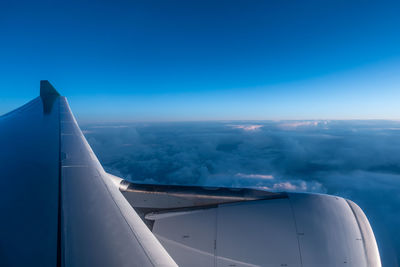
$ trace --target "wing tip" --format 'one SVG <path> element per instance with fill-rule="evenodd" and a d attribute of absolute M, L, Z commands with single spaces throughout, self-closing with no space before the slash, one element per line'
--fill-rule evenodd
<path fill-rule="evenodd" d="M 41 80 L 40 83 L 40 98 L 42 99 L 43 105 L 43 110 L 45 114 L 47 114 L 51 113 L 52 108 L 55 101 L 60 95 L 58 92 L 51 84 L 48 80 Z"/>
<path fill-rule="evenodd" d="M 43 98 L 50 96 L 60 96 L 59 92 L 54 88 L 48 80 L 41 80 L 40 83 L 40 96 Z"/>

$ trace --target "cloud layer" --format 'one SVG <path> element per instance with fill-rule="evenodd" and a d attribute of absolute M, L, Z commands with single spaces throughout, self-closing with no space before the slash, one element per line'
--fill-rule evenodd
<path fill-rule="evenodd" d="M 334 194 L 352 199 L 361 206 L 369 218 L 376 233 L 384 264 L 388 266 L 398 266 L 397 260 L 400 253 L 400 234 L 398 228 L 400 221 L 398 213 L 400 206 L 400 122 L 392 121 L 272 121 L 262 122 L 247 122 L 148 123 L 86 125 L 82 128 L 90 144 L 107 171 L 130 180 L 157 183 L 242 187 L 253 187 L 275 191 L 302 191 Z"/>

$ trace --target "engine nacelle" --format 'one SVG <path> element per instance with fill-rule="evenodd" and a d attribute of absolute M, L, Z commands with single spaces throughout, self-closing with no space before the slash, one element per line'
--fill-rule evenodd
<path fill-rule="evenodd" d="M 353 202 L 339 197 L 318 194 L 288 193 L 277 198 L 222 204 L 205 208 L 152 213 L 146 215 L 146 219 L 154 221 L 153 232 L 179 266 L 219 267 L 276 266 L 300 266 L 304 267 L 335 266 L 348 266 L 359 267 L 363 266 L 380 267 L 381 261 L 374 234 L 366 217 L 360 208 Z"/>

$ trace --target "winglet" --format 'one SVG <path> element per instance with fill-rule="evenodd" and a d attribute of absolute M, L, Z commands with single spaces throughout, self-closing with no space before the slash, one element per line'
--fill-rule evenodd
<path fill-rule="evenodd" d="M 43 98 L 55 96 L 60 96 L 60 95 L 57 91 L 50 83 L 48 80 L 41 80 L 40 83 L 40 96 Z"/>
<path fill-rule="evenodd" d="M 56 99 L 60 95 L 55 88 L 51 85 L 49 81 L 45 80 L 41 80 L 40 83 L 40 96 L 42 100 L 43 104 L 43 110 L 45 114 L 49 114 Z"/>

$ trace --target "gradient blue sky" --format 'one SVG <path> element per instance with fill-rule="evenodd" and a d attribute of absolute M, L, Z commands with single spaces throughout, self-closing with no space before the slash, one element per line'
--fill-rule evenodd
<path fill-rule="evenodd" d="M 15 1 L 2 0 L 0 7 L 0 113 L 4 113 L 37 96 L 40 79 L 49 79 L 68 99 L 79 121 L 207 120 L 256 119 L 400 119 L 400 1 L 284 1 L 280 0 L 256 1 Z"/>

